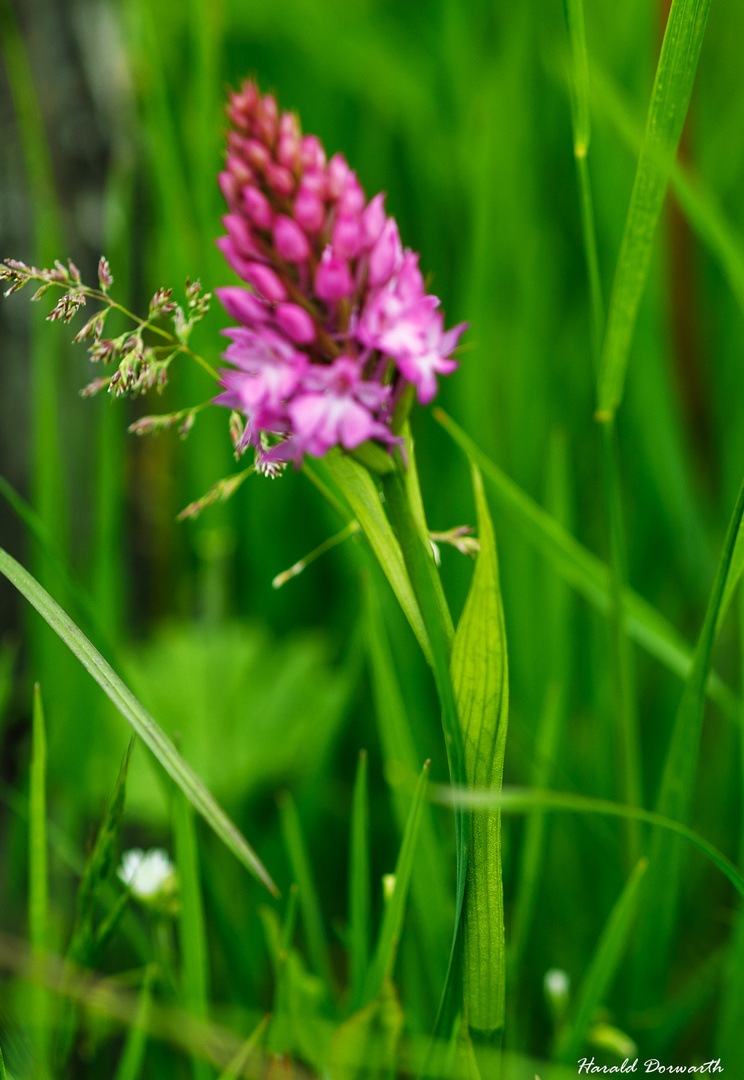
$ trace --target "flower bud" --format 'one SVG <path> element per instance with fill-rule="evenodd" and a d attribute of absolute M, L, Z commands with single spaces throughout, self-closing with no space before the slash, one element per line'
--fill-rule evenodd
<path fill-rule="evenodd" d="M 272 192 L 280 196 L 288 197 L 293 193 L 295 185 L 295 180 L 291 172 L 283 166 L 270 161 L 267 165 L 265 171 L 267 183 Z"/>
<path fill-rule="evenodd" d="M 270 153 L 266 146 L 261 142 L 256 139 L 243 139 L 241 149 L 242 155 L 246 158 L 249 163 L 261 172 L 264 172 L 271 161 Z"/>
<path fill-rule="evenodd" d="M 351 171 L 345 159 L 342 154 L 338 153 L 331 158 L 328 164 L 327 177 L 328 175 L 329 195 L 333 198 L 338 198 L 344 186 Z"/>
<path fill-rule="evenodd" d="M 370 249 L 378 239 L 384 227 L 386 219 L 384 209 L 385 193 L 380 192 L 369 203 L 362 214 L 361 223 L 363 248 Z"/>
<path fill-rule="evenodd" d="M 325 209 L 322 199 L 313 191 L 308 188 L 303 180 L 295 198 L 293 207 L 295 219 L 307 232 L 312 234 L 320 231 L 323 225 L 325 216 Z"/>
<path fill-rule="evenodd" d="M 224 236 L 216 239 L 215 244 L 222 253 L 232 270 L 240 277 L 244 280 L 248 280 L 249 262 L 239 251 L 235 242 L 230 236 Z"/>
<path fill-rule="evenodd" d="M 240 186 L 234 175 L 231 172 L 223 171 L 218 174 L 218 184 L 221 192 L 230 209 L 234 207 L 238 200 L 240 190 Z"/>
<path fill-rule="evenodd" d="M 305 261 L 310 255 L 310 246 L 307 238 L 297 222 L 285 215 L 278 215 L 274 223 L 273 231 L 274 245 L 277 252 L 281 258 L 289 262 L 298 263 Z"/>
<path fill-rule="evenodd" d="M 242 191 L 246 212 L 253 223 L 259 228 L 267 230 L 271 228 L 273 221 L 273 213 L 269 202 L 265 195 L 256 187 L 252 185 L 246 185 Z"/>
<path fill-rule="evenodd" d="M 354 290 L 354 284 L 349 267 L 346 261 L 333 253 L 332 249 L 329 244 L 325 249 L 315 274 L 314 287 L 316 295 L 321 299 L 327 302 L 335 302 L 346 297 L 351 296 Z"/>
<path fill-rule="evenodd" d="M 261 253 L 251 233 L 248 223 L 239 214 L 234 213 L 223 216 L 222 221 L 230 237 L 238 249 L 239 253 L 246 256 L 261 257 Z"/>
<path fill-rule="evenodd" d="M 278 107 L 274 95 L 266 94 L 257 105 L 254 112 L 254 131 L 257 136 L 268 143 L 273 143 L 276 137 L 278 125 Z"/>
<path fill-rule="evenodd" d="M 361 247 L 361 224 L 358 218 L 347 214 L 341 214 L 335 220 L 332 232 L 331 243 L 335 253 L 344 258 L 349 259 L 357 258 Z"/>
<path fill-rule="evenodd" d="M 237 184 L 240 186 L 253 182 L 254 176 L 253 172 L 246 162 L 239 156 L 234 153 L 228 153 L 226 164 L 229 174 L 233 176 Z"/>
<path fill-rule="evenodd" d="M 337 206 L 340 213 L 352 215 L 360 215 L 365 206 L 365 197 L 364 192 L 354 173 L 350 172 L 339 195 Z"/>
<path fill-rule="evenodd" d="M 297 344 L 312 344 L 316 338 L 316 329 L 314 321 L 305 309 L 294 303 L 282 303 L 277 306 L 275 313 L 276 321 L 287 336 Z"/>
<path fill-rule="evenodd" d="M 307 135 L 302 138 L 300 145 L 300 161 L 303 168 L 305 169 L 324 170 L 326 163 L 326 154 L 319 139 L 315 136 L 311 135 Z"/>
<path fill-rule="evenodd" d="M 261 263 L 250 262 L 246 268 L 245 279 L 256 288 L 258 292 L 268 300 L 276 303 L 287 299 L 287 292 L 278 275 L 269 267 Z"/>
<path fill-rule="evenodd" d="M 250 326 L 256 323 L 266 323 L 268 313 L 265 303 L 246 289 L 239 286 L 230 286 L 215 289 L 215 294 L 228 314 L 242 324 Z"/>
<path fill-rule="evenodd" d="M 388 218 L 382 232 L 371 251 L 369 258 L 368 281 L 370 286 L 377 287 L 387 282 L 390 278 L 402 254 L 400 240 L 396 222 L 393 218 Z"/>

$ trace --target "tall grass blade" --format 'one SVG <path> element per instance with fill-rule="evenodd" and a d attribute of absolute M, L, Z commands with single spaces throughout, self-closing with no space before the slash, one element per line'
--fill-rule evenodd
<path fill-rule="evenodd" d="M 369 960 L 370 926 L 370 880 L 368 762 L 366 751 L 362 750 L 359 755 L 353 793 L 351 828 L 349 884 L 349 948 L 352 1009 L 360 1003 Z"/>
<path fill-rule="evenodd" d="M 739 894 L 744 898 L 744 877 L 733 863 L 712 844 L 686 825 L 654 811 L 649 811 L 639 807 L 627 806 L 610 801 L 567 792 L 545 791 L 515 787 L 503 788 L 500 793 L 490 792 L 474 792 L 466 788 L 455 788 L 439 785 L 432 789 L 432 800 L 443 805 L 460 805 L 475 809 L 487 807 L 499 807 L 506 813 L 528 813 L 544 809 L 549 810 L 623 818 L 631 818 L 665 831 L 671 832 L 686 840 L 704 854 L 728 879 L 734 886 Z"/>
<path fill-rule="evenodd" d="M 260 1044 L 267 1027 L 271 1019 L 271 1015 L 267 1014 L 258 1024 L 254 1030 L 220 1075 L 219 1080 L 236 1080 L 245 1075 L 251 1058 Z"/>
<path fill-rule="evenodd" d="M 451 664 L 453 686 L 463 737 L 466 777 L 471 788 L 499 790 L 502 784 L 509 710 L 509 692 L 507 646 L 495 539 L 480 472 L 471 464 L 471 476 L 477 512 L 479 552 L 468 596 L 455 635 Z M 505 941 L 500 812 L 495 809 L 471 815 L 466 893 L 463 920 L 463 977 L 464 997 L 470 1029 L 491 1034 L 503 1030 L 505 1018 Z"/>
<path fill-rule="evenodd" d="M 490 480 L 503 510 L 508 513 L 527 539 L 545 559 L 549 561 L 564 580 L 601 613 L 606 614 L 611 610 L 609 572 L 606 565 L 583 546 L 503 472 L 445 412 L 438 408 L 433 411 L 434 415 L 464 452 L 477 463 L 486 478 Z M 623 595 L 627 632 L 644 649 L 680 677 L 687 678 L 692 666 L 692 650 L 662 615 L 626 585 Z M 706 687 L 708 695 L 729 718 L 739 721 L 739 703 L 732 690 L 712 671 Z"/>
<path fill-rule="evenodd" d="M 46 809 L 47 744 L 43 705 L 39 683 L 34 687 L 32 725 L 32 745 L 30 775 L 29 820 L 29 937 L 35 960 L 42 972 L 49 941 L 48 847 Z M 49 1065 L 50 1005 L 46 990 L 38 983 L 34 986 L 33 1001 L 33 1019 L 37 1054 L 43 1074 L 47 1073 Z"/>
<path fill-rule="evenodd" d="M 20 564 L 0 548 L 0 571 L 32 605 L 64 642 L 103 690 L 196 809 L 224 843 L 252 874 L 274 894 L 279 894 L 276 886 L 256 854 L 199 778 L 181 757 L 172 743 L 100 654 L 56 602 Z"/>
<path fill-rule="evenodd" d="M 711 0 L 673 0 L 665 33 L 650 103 L 645 136 L 639 159 L 616 270 L 600 367 L 597 416 L 604 422 L 612 418 L 621 400 L 635 324 L 650 262 L 653 238 L 684 123 L 691 95 Z"/>
<path fill-rule="evenodd" d="M 368 471 L 348 456 L 339 454 L 329 454 L 324 463 L 329 473 L 347 500 L 396 596 L 430 665 L 433 659 L 428 633 L 412 586 L 399 543 L 384 512 L 379 493 Z"/>
<path fill-rule="evenodd" d="M 395 883 L 392 895 L 386 905 L 374 953 L 365 984 L 364 999 L 367 1004 L 373 1002 L 382 991 L 384 982 L 392 978 L 408 895 L 420 822 L 430 765 L 428 760 L 424 766 L 415 789 L 406 828 L 395 869 Z"/>
<path fill-rule="evenodd" d="M 719 204 L 714 194 L 679 161 L 675 161 L 671 169 L 670 183 L 678 202 L 690 225 L 719 262 L 739 307 L 744 311 L 744 238 Z M 592 68 L 592 104 L 605 115 L 630 150 L 638 152 L 643 142 L 643 130 L 624 98 L 607 73 L 595 64 Z"/>
<path fill-rule="evenodd" d="M 684 687 L 675 719 L 656 803 L 656 812 L 686 824 L 690 818 L 705 707 L 705 688 L 711 661 L 719 615 L 736 541 L 744 515 L 744 485 L 743 481 L 728 528 L 691 670 Z M 668 966 L 676 922 L 682 862 L 682 850 L 679 841 L 657 832 L 652 839 L 649 851 L 650 862 L 647 897 L 640 919 L 634 972 L 636 993 L 639 1001 L 651 1002 L 659 1000 Z"/>
<path fill-rule="evenodd" d="M 571 617 L 572 598 L 564 582 L 548 568 L 544 568 L 549 576 L 546 585 L 543 617 L 547 627 L 548 654 L 545 659 L 547 681 L 542 709 L 535 738 L 530 785 L 543 790 L 551 785 L 553 770 L 566 713 L 566 693 L 570 675 L 572 634 Z M 520 980 L 520 968 L 532 927 L 540 882 L 543 875 L 546 825 L 545 816 L 534 812 L 526 821 L 520 854 L 514 903 L 512 910 L 507 962 L 509 979 L 515 1001 Z M 569 475 L 566 438 L 560 433 L 554 433 L 551 440 L 546 491 L 547 506 L 559 523 L 567 529 L 570 517 Z"/>
<path fill-rule="evenodd" d="M 207 1019 L 209 995 L 208 953 L 200 874 L 196 831 L 192 806 L 180 789 L 174 792 L 173 819 L 176 861 L 179 885 L 179 937 L 181 964 L 181 987 L 183 1002 L 188 1012 L 201 1019 Z M 194 1080 L 208 1080 L 214 1073 L 204 1061 L 194 1058 L 192 1064 Z"/>
<path fill-rule="evenodd" d="M 716 1052 L 729 1063 L 733 1070 L 744 1072 L 744 1044 L 740 1036 L 744 1028 L 744 904 L 740 903 L 736 923 L 728 945 L 724 971 L 721 999 L 716 1036 Z M 744 586 L 739 591 L 737 608 L 739 626 L 741 671 L 744 676 Z M 740 736 L 740 775 L 744 780 L 744 724 Z M 744 814 L 740 826 L 740 843 L 739 847 L 740 863 L 744 863 Z"/>
<path fill-rule="evenodd" d="M 154 965 L 148 965 L 145 971 L 134 1023 L 129 1030 L 114 1078 L 114 1080 L 140 1080 L 144 1066 L 148 1040 L 149 1022 L 152 1005 L 152 990 L 155 979 L 156 969 Z"/>
<path fill-rule="evenodd" d="M 573 1018 L 565 1034 L 559 1041 L 556 1053 L 558 1060 L 567 1064 L 577 1059 L 583 1047 L 586 1034 L 595 1012 L 603 1002 L 611 987 L 619 965 L 627 947 L 633 923 L 641 897 L 641 890 L 648 863 L 647 858 L 641 858 L 637 864 L 612 910 L 604 928 L 589 966 L 582 981 Z"/>
<path fill-rule="evenodd" d="M 292 871 L 299 893 L 299 903 L 311 962 L 315 971 L 324 981 L 329 994 L 333 994 L 335 984 L 323 922 L 322 912 L 306 845 L 302 832 L 299 816 L 294 800 L 288 792 L 284 792 L 279 801 L 282 832 Z"/>
<path fill-rule="evenodd" d="M 7 1080 L 7 1075 L 3 1055 L 1 1047 L 0 1049 L 0 1080 Z"/>

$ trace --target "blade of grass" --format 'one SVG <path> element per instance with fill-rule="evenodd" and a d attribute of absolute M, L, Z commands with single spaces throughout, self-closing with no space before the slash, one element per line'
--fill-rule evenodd
<path fill-rule="evenodd" d="M 284 791 L 279 800 L 281 827 L 294 878 L 299 889 L 299 901 L 311 962 L 316 972 L 323 980 L 330 995 L 334 993 L 335 982 L 332 970 L 323 923 L 322 912 L 297 809 L 292 796 Z"/>
<path fill-rule="evenodd" d="M 7 1080 L 7 1075 L 3 1056 L 1 1047 L 0 1049 L 0 1080 Z"/>
<path fill-rule="evenodd" d="M 358 1006 L 361 1000 L 369 959 L 370 927 L 370 866 L 369 833 L 368 768 L 367 752 L 362 750 L 359 755 L 353 793 L 350 845 L 349 900 L 349 953 L 352 1011 Z"/>
<path fill-rule="evenodd" d="M 271 1014 L 267 1014 L 259 1023 L 240 1049 L 220 1075 L 219 1080 L 236 1080 L 240 1077 L 245 1075 L 250 1060 L 261 1041 L 271 1018 Z"/>
<path fill-rule="evenodd" d="M 276 886 L 258 857 L 203 783 L 181 757 L 172 743 L 100 654 L 56 602 L 22 566 L 0 548 L 0 571 L 32 605 L 58 635 L 99 685 L 193 805 L 218 836 L 246 868 L 274 894 L 279 895 Z"/>
<path fill-rule="evenodd" d="M 560 577 L 546 567 L 548 579 L 546 583 L 544 617 L 548 628 L 547 639 L 549 651 L 546 658 L 547 680 L 544 701 L 534 745 L 530 783 L 533 788 L 548 788 L 553 781 L 553 770 L 566 712 L 566 690 L 570 674 L 572 630 L 570 623 L 571 594 Z M 520 854 L 506 970 L 513 990 L 512 999 L 516 1004 L 523 955 L 531 932 L 540 880 L 543 873 L 546 823 L 543 815 L 534 813 L 526 821 Z M 566 438 L 560 433 L 553 433 L 549 453 L 546 498 L 548 508 L 563 526 L 567 528 L 570 518 L 569 477 Z M 516 1033 L 515 1023 L 506 1026 Z"/>
<path fill-rule="evenodd" d="M 405 832 L 395 868 L 395 884 L 392 895 L 386 905 L 374 953 L 365 983 L 364 996 L 365 1005 L 377 999 L 386 979 L 391 979 L 396 959 L 411 877 L 424 797 L 426 792 L 430 763 L 426 761 L 415 789 Z"/>
<path fill-rule="evenodd" d="M 690 673 L 683 689 L 666 757 L 656 804 L 657 812 L 686 824 L 690 817 L 705 707 L 705 687 L 710 667 L 718 620 L 735 544 L 744 516 L 744 485 L 743 481 L 728 528 Z M 634 970 L 635 990 L 639 1001 L 652 1003 L 659 1000 L 663 990 L 676 923 L 682 863 L 681 844 L 675 839 L 658 832 L 652 838 L 649 852 L 650 862 L 647 897 L 640 919 Z"/>
<path fill-rule="evenodd" d="M 403 698 L 373 579 L 367 576 L 363 581 L 371 681 L 377 725 L 385 768 L 389 769 L 401 763 L 411 774 L 415 774 L 420 760 L 407 708 Z M 421 930 L 422 954 L 421 963 L 426 966 L 426 976 L 432 987 L 440 986 L 447 963 L 446 939 L 451 926 L 452 903 L 448 876 L 442 864 L 441 845 L 430 808 L 426 806 L 422 813 L 417 851 L 417 870 L 411 882 L 412 901 L 416 910 L 416 921 Z M 392 792 L 393 807 L 400 835 L 404 835 L 409 809 L 408 800 L 404 792 L 394 788 Z"/>
<path fill-rule="evenodd" d="M 201 886 L 196 832 L 192 805 L 179 789 L 174 792 L 173 823 L 179 887 L 179 932 L 181 967 L 181 986 L 184 1005 L 188 1012 L 201 1019 L 207 1019 L 209 995 L 208 978 L 208 953 Z M 192 1064 L 194 1080 L 208 1080 L 214 1073 L 204 1061 L 194 1057 Z"/>
<path fill-rule="evenodd" d="M 555 568 L 562 578 L 604 615 L 610 610 L 610 588 L 608 567 L 582 545 L 519 487 L 486 455 L 446 413 L 436 407 L 433 414 L 464 452 L 476 462 L 490 481 L 502 507 L 520 528 L 524 536 Z M 628 633 L 640 645 L 677 675 L 686 679 L 692 667 L 692 650 L 661 614 L 627 586 L 622 594 Z M 707 682 L 707 694 L 729 718 L 739 722 L 740 712 L 738 699 L 713 671 Z"/>
<path fill-rule="evenodd" d="M 670 181 L 676 197 L 689 223 L 719 262 L 740 307 L 744 312 L 744 240 L 732 221 L 728 218 L 711 191 L 680 162 L 676 161 L 671 168 Z M 643 131 L 621 93 L 604 70 L 595 64 L 592 68 L 592 104 L 607 117 L 629 150 L 638 152 L 643 142 Z"/>
<path fill-rule="evenodd" d="M 611 419 L 621 401 L 634 328 L 650 262 L 653 238 L 684 123 L 691 95 L 711 0 L 673 0 L 665 33 L 651 97 L 644 140 L 639 159 L 616 270 L 600 366 L 597 417 L 603 421 Z"/>
<path fill-rule="evenodd" d="M 488 792 L 473 792 L 466 788 L 452 788 L 445 785 L 432 786 L 431 799 L 442 805 L 461 805 L 476 809 L 490 807 L 499 807 L 506 813 L 528 813 L 543 810 L 550 810 L 584 814 L 593 814 L 621 818 L 630 817 L 655 827 L 678 835 L 700 850 L 728 879 L 734 886 L 739 894 L 744 898 L 744 877 L 733 863 L 712 844 L 687 826 L 656 812 L 568 792 L 545 791 L 513 787 L 503 788 L 500 793 Z"/>
<path fill-rule="evenodd" d="M 603 472 L 610 553 L 610 632 L 614 686 L 614 699 L 620 787 L 625 803 L 642 804 L 638 722 L 632 660 L 623 613 L 622 599 L 626 576 L 625 563 L 625 533 L 621 495 L 619 449 L 614 424 L 608 423 L 602 432 Z M 571 104 L 574 150 L 579 187 L 582 228 L 589 286 L 593 353 L 597 372 L 600 367 L 601 344 L 605 329 L 603 296 L 600 275 L 588 154 L 590 139 L 590 113 L 588 91 L 588 57 L 582 0 L 563 0 L 572 57 Z M 638 823 L 629 820 L 626 824 L 626 854 L 631 865 L 637 861 L 640 850 L 640 834 Z"/>
<path fill-rule="evenodd" d="M 148 965 L 145 971 L 136 1014 L 134 1022 L 127 1035 L 124 1048 L 113 1080 L 139 1080 L 143 1070 L 148 1041 L 148 1025 L 152 1004 L 152 992 L 156 971 L 155 965 Z"/>
<path fill-rule="evenodd" d="M 463 737 L 466 778 L 471 788 L 497 790 L 502 786 L 509 710 L 509 687 L 507 646 L 496 543 L 480 472 L 471 462 L 471 477 L 477 514 L 479 551 L 468 595 L 455 635 L 451 662 L 452 680 Z M 488 1033 L 490 1043 L 501 1037 L 505 1021 L 505 987 L 506 977 L 501 825 L 499 810 L 471 815 L 468 854 L 467 882 L 463 920 L 463 992 L 469 1027 L 481 1035 Z"/>
<path fill-rule="evenodd" d="M 46 776 L 47 746 L 43 706 L 40 688 L 37 682 L 34 689 L 32 723 L 32 745 L 30 775 L 29 820 L 29 936 L 34 956 L 42 972 L 49 943 L 48 849 L 46 811 Z M 33 997 L 33 1016 L 36 1050 L 43 1074 L 47 1076 L 49 1065 L 50 1008 L 47 993 L 43 986 L 37 984 Z"/>
<path fill-rule="evenodd" d="M 641 891 L 648 864 L 647 858 L 640 858 L 610 914 L 580 987 L 572 1021 L 559 1041 L 556 1051 L 557 1059 L 566 1064 L 576 1060 L 584 1045 L 585 1036 L 597 1008 L 602 1005 L 611 987 L 619 965 L 627 947 L 631 930 L 641 897 Z"/>

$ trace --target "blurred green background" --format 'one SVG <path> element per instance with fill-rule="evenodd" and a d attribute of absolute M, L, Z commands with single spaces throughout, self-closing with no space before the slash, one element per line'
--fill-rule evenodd
<path fill-rule="evenodd" d="M 90 282 L 101 252 L 112 263 L 117 300 L 142 312 L 155 288 L 198 276 L 209 290 L 233 280 L 214 245 L 223 208 L 215 180 L 222 156 L 224 89 L 249 73 L 355 168 L 368 195 L 381 189 L 445 309 L 448 323 L 470 321 L 460 371 L 442 384 L 439 401 L 520 486 L 554 511 L 591 550 L 608 559 L 589 309 L 572 143 L 562 4 L 437 0 L 0 0 L 0 253 L 45 266 L 69 254 Z M 347 830 L 357 752 L 369 751 L 374 882 L 395 865 L 401 816 L 385 780 L 385 764 L 402 756 L 371 691 L 359 562 L 351 540 L 276 592 L 271 580 L 338 528 L 333 516 L 302 474 L 250 479 L 230 503 L 176 526 L 176 513 L 234 468 L 224 412 L 206 411 L 184 443 L 173 432 L 138 440 L 125 429 L 138 415 L 198 403 L 213 393 L 208 378 L 184 361 L 160 402 L 81 401 L 78 391 L 91 377 L 86 356 L 22 294 L 0 305 L 0 473 L 32 503 L 96 611 L 95 626 L 4 500 L 0 505 L 0 543 L 34 571 L 121 672 L 243 829 L 285 892 L 291 881 L 274 795 L 285 787 L 294 792 L 314 869 L 333 957 L 346 916 Z M 744 320 L 717 253 L 698 238 L 672 196 L 659 228 L 618 427 L 629 581 L 692 642 L 698 634 L 726 524 L 744 468 Z M 48 718 L 49 817 L 79 853 L 88 846 L 129 737 L 125 724 L 50 631 L 0 581 L 0 907 L 3 930 L 25 934 L 26 824 L 9 806 L 27 784 L 32 683 L 40 681 Z M 537 729 L 550 681 L 559 676 L 567 687 L 551 771 L 554 787 L 618 800 L 608 623 L 579 599 L 554 603 L 555 577 L 494 505 L 509 646 L 511 705 L 506 781 L 530 782 Z M 526 927 L 511 1042 L 538 1055 L 548 1053 L 551 1026 L 541 987 L 546 969 L 559 966 L 578 982 L 624 879 L 621 827 L 581 818 L 550 819 L 535 908 Z M 591 168 L 604 292 L 609 297 L 666 11 L 663 1 L 587 0 L 586 13 L 592 84 Z M 715 1049 L 744 1066 L 725 974 L 737 903 L 724 879 L 694 854 L 688 859 L 681 936 L 658 1013 L 634 1012 L 622 970 L 607 1015 L 645 1048 L 689 1057 Z M 720 209 L 733 244 L 744 230 L 744 87 L 740 61 L 744 8 L 738 0 L 713 3 L 681 156 L 699 191 Z M 259 1011 L 270 1003 L 270 967 L 257 912 L 261 891 L 199 826 L 213 1001 Z M 428 922 L 419 916 L 415 888 L 399 973 L 411 1030 L 429 1030 L 447 952 L 455 857 L 451 820 L 439 810 L 426 820 L 440 865 L 442 903 Z M 711 706 L 704 733 L 693 826 L 731 856 L 740 849 L 741 773 L 737 726 Z M 448 775 L 433 688 L 412 637 L 383 582 L 373 581 L 371 604 L 383 613 L 418 763 L 431 756 L 436 779 Z M 475 520 L 465 459 L 425 410 L 413 422 L 430 526 L 441 530 Z M 680 681 L 640 651 L 635 655 L 646 805 L 652 805 L 680 691 Z M 172 845 L 168 787 L 143 749 L 136 748 L 123 846 Z M 74 902 L 75 876 L 53 858 L 51 885 L 56 947 L 63 952 Z M 508 933 L 525 824 L 506 819 L 504 872 Z M 472 569 L 466 557 L 446 548 L 441 572 L 457 615 Z M 723 630 L 715 665 L 734 688 L 740 686 L 739 637 L 732 617 Z M 224 319 L 217 305 L 195 332 L 192 346 L 215 363 Z M 147 1075 L 178 1075 L 166 1052 L 154 1047 Z M 131 961 L 119 941 L 104 958 L 111 971 Z M 79 1075 L 103 1075 L 104 1047 Z"/>

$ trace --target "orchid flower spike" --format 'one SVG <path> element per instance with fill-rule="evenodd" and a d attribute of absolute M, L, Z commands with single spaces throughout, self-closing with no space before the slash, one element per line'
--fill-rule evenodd
<path fill-rule="evenodd" d="M 445 331 L 438 298 L 426 293 L 417 255 L 402 247 L 396 221 L 385 214 L 382 192 L 368 202 L 358 179 L 340 153 L 329 159 L 316 136 L 303 136 L 293 113 L 280 113 L 272 95 L 261 96 L 254 82 L 248 80 L 228 101 L 229 132 L 226 165 L 218 180 L 230 212 L 222 219 L 227 233 L 216 242 L 231 267 L 246 285 L 217 288 L 217 297 L 238 325 L 224 332 L 232 340 L 222 357 L 232 366 L 220 370 L 222 391 L 216 401 L 239 413 L 246 420 L 238 453 L 254 446 L 259 470 L 270 471 L 279 461 L 300 463 L 306 454 L 320 458 L 336 445 L 352 451 L 370 438 L 389 448 L 399 441 L 392 427 L 395 405 L 409 385 L 424 405 L 437 393 L 437 376 L 451 373 L 458 366 L 452 355 L 467 324 Z"/>

